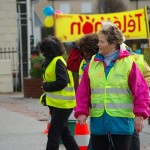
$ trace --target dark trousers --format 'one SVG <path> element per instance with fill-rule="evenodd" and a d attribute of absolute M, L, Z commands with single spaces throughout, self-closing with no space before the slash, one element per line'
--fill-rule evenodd
<path fill-rule="evenodd" d="M 110 150 L 108 149 L 115 150 L 130 150 L 132 139 L 132 134 L 131 136 L 129 135 L 91 135 L 91 141 L 92 149 L 95 150 Z"/>
<path fill-rule="evenodd" d="M 66 149 L 67 150 L 79 150 L 79 148 L 71 132 L 68 128 L 68 119 L 73 110 L 74 109 L 62 109 L 53 107 L 49 107 L 51 116 L 50 128 L 48 134 L 48 138 L 46 150 L 58 150 L 59 148 L 59 143 L 60 139 L 61 139 Z"/>
<path fill-rule="evenodd" d="M 131 149 L 129 150 L 140 150 L 140 141 L 139 134 L 135 132 L 134 133 L 132 136 L 132 142 Z"/>

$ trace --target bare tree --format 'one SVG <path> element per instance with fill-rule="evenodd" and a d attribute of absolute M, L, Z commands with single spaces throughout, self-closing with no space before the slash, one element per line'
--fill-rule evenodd
<path fill-rule="evenodd" d="M 127 9 L 127 8 L 123 1 L 119 0 L 99 0 L 99 3 L 98 8 L 99 12 L 103 13 L 107 13 L 120 12 L 128 10 Z"/>

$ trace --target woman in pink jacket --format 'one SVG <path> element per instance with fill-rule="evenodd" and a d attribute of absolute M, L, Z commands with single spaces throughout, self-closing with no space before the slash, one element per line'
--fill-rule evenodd
<path fill-rule="evenodd" d="M 108 23 L 103 24 L 103 27 L 99 33 L 99 52 L 93 56 L 90 62 L 85 69 L 79 86 L 76 93 L 77 105 L 75 108 L 75 116 L 80 124 L 85 124 L 88 116 L 90 117 L 91 142 L 93 150 L 108 150 L 110 145 L 112 149 L 119 150 L 129 150 L 131 146 L 132 138 L 134 132 L 134 127 L 138 134 L 144 127 L 143 122 L 144 119 L 148 118 L 150 113 L 149 104 L 150 100 L 149 93 L 149 89 L 147 84 L 143 76 L 138 67 L 134 61 L 132 56 L 126 51 L 120 49 L 120 44 L 123 44 L 124 38 L 122 32 L 112 23 L 106 22 Z"/>

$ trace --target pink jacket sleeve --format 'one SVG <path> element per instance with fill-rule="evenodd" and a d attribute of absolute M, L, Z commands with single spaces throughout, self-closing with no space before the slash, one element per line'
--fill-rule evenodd
<path fill-rule="evenodd" d="M 80 83 L 77 89 L 76 93 L 76 97 L 77 105 L 74 109 L 74 114 L 75 118 L 77 118 L 79 114 L 80 115 L 83 114 L 88 116 L 89 115 L 90 99 L 91 92 L 90 87 L 90 83 L 88 75 L 88 71 L 89 65 L 86 66 L 88 67 L 86 67 L 82 76 L 81 82 Z"/>
<path fill-rule="evenodd" d="M 135 63 L 133 63 L 131 71 L 129 77 L 129 83 L 130 89 L 132 93 L 134 96 L 133 103 L 134 107 L 133 111 L 135 115 L 136 116 L 140 116 L 144 118 L 144 119 L 148 118 L 148 117 L 150 114 L 150 110 L 149 105 L 150 103 L 149 88 L 144 77 Z"/>

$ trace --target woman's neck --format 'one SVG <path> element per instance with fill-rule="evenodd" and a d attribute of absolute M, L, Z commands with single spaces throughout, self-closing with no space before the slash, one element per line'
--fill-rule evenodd
<path fill-rule="evenodd" d="M 115 51 L 109 54 L 104 56 L 104 62 L 106 63 L 107 67 L 113 59 L 114 60 L 118 54 L 119 50 L 118 50 L 116 51 Z"/>

